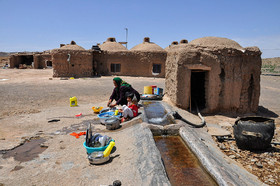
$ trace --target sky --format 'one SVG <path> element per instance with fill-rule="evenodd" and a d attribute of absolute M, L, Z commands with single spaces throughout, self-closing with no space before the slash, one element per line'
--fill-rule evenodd
<path fill-rule="evenodd" d="M 0 52 L 44 51 L 55 48 L 59 48 L 60 44 L 68 44 L 73 40 L 79 45 L 89 50 L 93 44 L 102 43 L 109 37 L 115 37 L 118 42 L 128 41 L 128 49 L 129 49 L 143 42 L 143 37 L 150 37 L 151 42 L 153 42 L 164 48 L 171 44 L 174 41 L 179 41 L 186 38 L 189 42 L 195 39 L 208 36 L 225 37 L 233 40 L 237 42 L 243 47 L 255 46 L 259 47 L 262 52 L 262 58 L 280 57 L 280 0 L 163 0 L 0 0 Z"/>

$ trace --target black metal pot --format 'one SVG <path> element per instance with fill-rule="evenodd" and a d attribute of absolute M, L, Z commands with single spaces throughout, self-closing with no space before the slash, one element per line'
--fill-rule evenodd
<path fill-rule="evenodd" d="M 275 127 L 274 120 L 269 118 L 261 117 L 245 117 L 241 118 L 238 118 L 235 122 L 234 127 L 233 125 L 234 131 L 234 135 L 236 142 L 237 146 L 241 149 L 254 150 L 262 150 L 266 149 L 270 147 L 271 141 L 274 135 Z"/>

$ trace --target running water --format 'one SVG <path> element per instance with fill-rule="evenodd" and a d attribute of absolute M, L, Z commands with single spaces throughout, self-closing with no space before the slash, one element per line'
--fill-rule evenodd
<path fill-rule="evenodd" d="M 162 117 L 160 117 L 152 118 L 148 120 L 150 124 L 151 123 L 156 124 L 160 124 L 166 120 L 167 120 L 168 115 L 169 115 L 173 112 L 170 112 L 166 114 Z"/>

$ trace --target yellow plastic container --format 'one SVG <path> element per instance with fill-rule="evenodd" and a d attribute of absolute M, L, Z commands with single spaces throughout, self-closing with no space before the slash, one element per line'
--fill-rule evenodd
<path fill-rule="evenodd" d="M 70 107 L 78 106 L 77 105 L 77 99 L 74 95 L 74 97 L 71 97 L 70 100 Z"/>
<path fill-rule="evenodd" d="M 92 109 L 94 112 L 95 113 L 99 113 L 103 108 L 104 107 L 92 107 Z"/>
<path fill-rule="evenodd" d="M 144 94 L 152 94 L 153 93 L 152 90 L 152 86 L 144 86 Z"/>
<path fill-rule="evenodd" d="M 111 151 L 115 144 L 114 140 L 113 142 L 112 140 L 109 145 L 105 150 L 103 153 L 103 156 L 106 157 L 110 155 Z"/>

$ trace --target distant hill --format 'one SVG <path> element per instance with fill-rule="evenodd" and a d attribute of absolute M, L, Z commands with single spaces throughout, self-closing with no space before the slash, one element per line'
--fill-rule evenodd
<path fill-rule="evenodd" d="M 280 57 L 277 57 L 273 58 L 266 58 L 262 59 L 263 66 L 264 65 L 270 65 L 274 66 L 272 65 L 280 66 Z"/>
<path fill-rule="evenodd" d="M 0 57 L 8 57 L 10 53 L 4 52 L 0 52 Z"/>
<path fill-rule="evenodd" d="M 274 58 L 266 58 L 262 59 L 262 72 L 265 73 L 280 73 L 280 57 L 276 57 Z"/>

